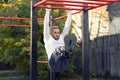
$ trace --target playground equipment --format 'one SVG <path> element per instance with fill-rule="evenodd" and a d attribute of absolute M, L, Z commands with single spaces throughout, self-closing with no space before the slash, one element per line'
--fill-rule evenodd
<path fill-rule="evenodd" d="M 30 18 L 21 18 L 15 17 L 17 18 L 9 17 L 0 17 L 0 20 L 7 20 L 18 21 L 22 20 L 26 21 L 30 21 Z M 3 26 L 5 27 L 8 26 L 17 27 L 30 28 L 30 25 L 17 24 L 0 24 L 0 26 L 4 27 Z M 43 18 L 38 18 L 37 20 L 43 21 Z"/>
<path fill-rule="evenodd" d="M 19 27 L 30 28 L 30 25 L 17 24 L 0 24 L 0 26 L 3 26 L 1 27 L 5 26 L 6 28 L 6 26 Z M 30 18 L 18 18 L 6 17 L 0 17 L 0 20 L 12 20 L 13 22 L 13 20 L 17 21 L 22 20 L 30 20 Z"/>
<path fill-rule="evenodd" d="M 31 74 L 31 80 L 37 80 L 37 58 L 36 60 L 37 56 L 37 42 L 36 40 L 37 36 L 36 38 L 37 27 L 36 23 L 37 19 L 36 20 L 37 16 L 36 17 L 37 13 L 37 8 L 48 8 L 53 9 L 68 10 L 79 10 L 80 12 L 83 11 L 83 33 L 82 48 L 82 63 L 83 69 L 82 67 L 83 71 L 83 80 L 88 80 L 90 79 L 89 76 L 90 57 L 89 50 L 90 50 L 89 47 L 89 38 L 88 23 L 89 22 L 88 17 L 88 10 L 94 9 L 100 7 L 111 4 L 115 2 L 120 2 L 120 0 L 94 0 L 88 1 L 72 0 L 43 0 L 39 2 L 36 1 L 38 0 L 31 0 L 33 1 L 32 4 L 32 23 L 33 21 L 32 26 L 32 32 L 35 32 L 32 35 L 31 52 L 31 72 L 30 70 Z M 47 5 L 51 5 L 52 6 L 47 6 Z"/>

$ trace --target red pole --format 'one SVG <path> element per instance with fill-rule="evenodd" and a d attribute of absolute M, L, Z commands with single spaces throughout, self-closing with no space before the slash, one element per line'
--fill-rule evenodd
<path fill-rule="evenodd" d="M 50 1 L 61 2 L 67 2 L 72 3 L 76 3 L 85 4 L 83 5 L 88 4 L 95 4 L 93 5 L 97 4 L 95 5 L 100 5 L 108 3 L 107 1 L 104 2 L 100 1 L 102 2 L 94 1 L 79 1 L 67 0 L 52 0 Z"/>
<path fill-rule="evenodd" d="M 30 18 L 21 18 L 13 17 L 15 18 L 9 17 L 0 17 L 0 20 L 30 20 Z M 43 21 L 45 19 L 41 18 L 37 18 L 38 20 L 42 20 Z"/>
<path fill-rule="evenodd" d="M 61 6 L 59 5 L 64 6 L 68 6 L 81 7 L 85 7 L 98 6 L 96 5 L 87 5 L 87 6 L 83 4 L 77 3 L 72 3 L 64 2 L 62 3 L 58 2 L 60 3 L 49 1 L 48 1 L 44 4 L 51 5 L 55 6 L 53 5 L 58 6 L 58 5 Z"/>
<path fill-rule="evenodd" d="M 30 18 L 18 18 L 6 17 L 0 17 L 0 20 L 30 20 Z"/>
<path fill-rule="evenodd" d="M 6 27 L 10 26 L 11 27 L 19 27 L 30 28 L 30 26 L 29 25 L 25 25 L 15 24 L 0 24 L 0 27 L 6 26 Z"/>
<path fill-rule="evenodd" d="M 120 0 L 98 0 L 96 1 L 105 2 L 120 2 Z"/>
<path fill-rule="evenodd" d="M 33 5 L 33 7 L 36 7 L 48 1 L 49 0 L 43 0 Z"/>
<path fill-rule="evenodd" d="M 74 8 L 68 8 L 60 7 L 56 7 L 52 6 L 54 7 L 50 6 L 52 7 L 42 6 L 38 6 L 38 8 L 47 8 L 54 9 L 67 10 L 82 10 L 82 8 L 77 7 L 79 8 L 72 7 Z"/>
<path fill-rule="evenodd" d="M 68 16 L 66 15 L 64 16 L 58 17 L 53 19 L 53 21 L 59 20 L 63 18 L 66 18 Z M 81 11 L 73 13 L 71 14 L 73 15 L 81 12 L 82 10 Z"/>

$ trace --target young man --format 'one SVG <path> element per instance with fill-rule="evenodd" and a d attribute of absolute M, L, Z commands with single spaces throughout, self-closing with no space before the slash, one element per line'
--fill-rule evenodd
<path fill-rule="evenodd" d="M 51 9 L 46 9 L 46 12 L 44 20 L 44 30 L 43 35 L 44 33 L 44 39 L 45 47 L 48 57 L 48 61 L 50 69 L 53 72 L 60 72 L 64 71 L 67 67 L 69 63 L 69 56 L 73 49 L 75 48 L 76 44 L 76 39 L 75 35 L 68 35 L 70 28 L 72 18 L 72 14 L 71 11 L 68 11 L 68 16 L 66 21 L 65 26 L 62 32 L 63 33 L 60 33 L 60 29 L 56 26 L 53 26 L 51 29 L 49 26 L 49 18 Z"/>

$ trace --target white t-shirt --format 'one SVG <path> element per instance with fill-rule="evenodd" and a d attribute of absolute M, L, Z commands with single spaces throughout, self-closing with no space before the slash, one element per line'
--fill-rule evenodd
<path fill-rule="evenodd" d="M 49 39 L 45 41 L 45 48 L 48 55 L 48 60 L 50 58 L 52 53 L 54 52 L 56 48 L 59 48 L 60 46 L 64 46 L 64 43 L 63 38 L 64 38 L 61 34 L 60 37 L 58 40 L 55 40 L 51 35 Z"/>
<path fill-rule="evenodd" d="M 71 11 L 69 11 L 67 19 L 63 30 L 61 34 L 60 35 L 59 39 L 57 40 L 54 39 L 50 34 L 49 20 L 50 10 L 51 9 L 47 9 L 46 12 L 44 20 L 44 30 L 43 35 L 44 33 L 44 38 L 45 48 L 48 56 L 48 60 L 49 60 L 52 54 L 55 50 L 57 48 L 61 46 L 64 46 L 64 40 L 65 34 L 66 36 L 69 32 L 72 18 L 72 14 Z"/>

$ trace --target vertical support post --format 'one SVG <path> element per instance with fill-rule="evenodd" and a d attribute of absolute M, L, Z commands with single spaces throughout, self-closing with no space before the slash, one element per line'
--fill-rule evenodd
<path fill-rule="evenodd" d="M 82 45 L 82 71 L 83 69 L 82 74 L 83 74 L 82 77 L 83 75 L 83 80 L 89 80 L 89 75 L 90 71 L 89 67 L 90 69 L 90 54 L 89 50 L 90 52 L 89 47 L 89 21 L 88 14 L 88 10 L 83 10 L 83 23 L 82 32 L 83 36 Z"/>
<path fill-rule="evenodd" d="M 37 80 L 37 33 L 38 29 L 37 20 L 37 8 L 32 6 L 38 1 L 36 0 L 31 0 L 31 36 L 30 49 L 31 50 L 30 53 L 30 80 Z"/>

